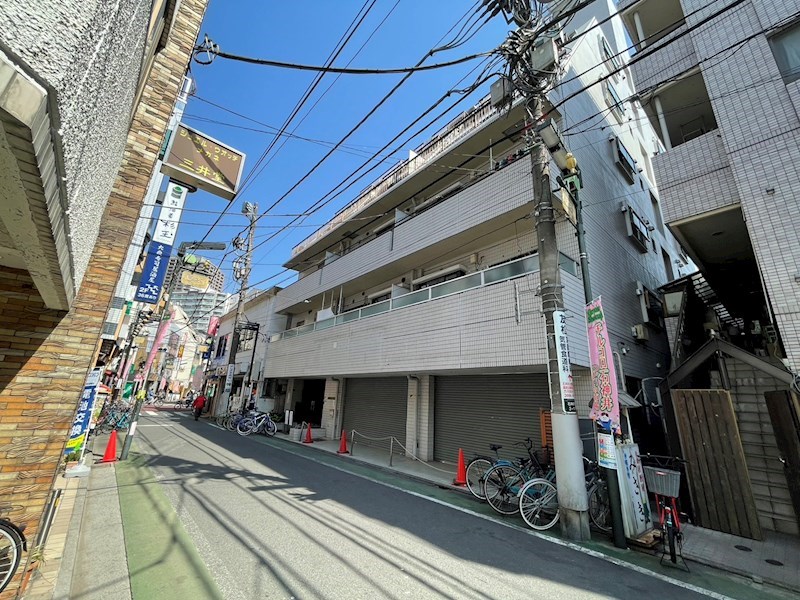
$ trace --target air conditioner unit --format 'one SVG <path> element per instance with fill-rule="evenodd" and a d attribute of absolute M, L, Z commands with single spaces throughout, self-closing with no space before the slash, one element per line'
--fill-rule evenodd
<path fill-rule="evenodd" d="M 649 340 L 650 335 L 648 329 L 644 324 L 640 323 L 632 327 L 631 330 L 632 336 L 638 341 L 645 341 Z"/>

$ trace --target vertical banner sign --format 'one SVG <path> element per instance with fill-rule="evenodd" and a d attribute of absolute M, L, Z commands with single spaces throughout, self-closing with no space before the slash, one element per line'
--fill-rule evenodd
<path fill-rule="evenodd" d="M 597 299 L 586 305 L 586 312 L 590 360 L 592 377 L 594 402 L 591 411 L 590 416 L 605 433 L 617 433 L 621 432 L 620 423 L 620 414 L 618 397 L 617 382 L 610 342 L 601 303 L 601 298 Z"/>
<path fill-rule="evenodd" d="M 563 409 L 565 413 L 575 413 L 574 385 L 571 371 L 566 324 L 566 316 L 564 311 L 554 311 L 553 316 L 555 331 L 555 337 L 557 352 L 559 379 Z"/>
<path fill-rule="evenodd" d="M 87 377 L 81 397 L 77 413 L 72 426 L 69 439 L 66 445 L 65 452 L 66 456 L 72 453 L 81 453 L 85 442 L 91 418 L 102 370 L 98 368 L 91 371 Z"/>
<path fill-rule="evenodd" d="M 652 527 L 651 516 L 638 444 L 622 444 L 616 447 L 616 458 L 622 469 L 619 479 L 619 483 L 624 527 L 626 536 L 634 539 Z"/>
<path fill-rule="evenodd" d="M 134 297 L 136 301 L 152 304 L 156 304 L 159 298 L 167 268 L 170 254 L 172 249 L 170 245 L 153 241 L 150 244 L 142 273 L 142 277 Z"/>
<path fill-rule="evenodd" d="M 188 193 L 188 188 L 173 182 L 169 182 L 153 236 L 153 241 L 159 243 L 166 244 L 172 246 L 175 244 L 177 231 L 186 197 Z"/>
<path fill-rule="evenodd" d="M 229 364 L 227 367 L 226 379 L 225 380 L 224 393 L 229 395 L 232 389 L 233 382 L 234 364 Z"/>
<path fill-rule="evenodd" d="M 160 323 L 159 328 L 155 337 L 154 342 L 147 359 L 144 369 L 144 373 L 148 373 L 155 359 L 155 357 L 170 327 L 173 311 L 170 311 L 169 317 Z M 144 375 L 139 379 L 144 382 Z"/>

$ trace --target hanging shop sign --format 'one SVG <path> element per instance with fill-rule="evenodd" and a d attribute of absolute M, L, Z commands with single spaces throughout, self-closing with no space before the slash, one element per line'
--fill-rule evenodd
<path fill-rule="evenodd" d="M 608 332 L 600 298 L 593 301 L 586 305 L 586 315 L 594 401 L 591 409 L 590 416 L 598 425 L 601 430 L 607 433 L 620 433 L 620 411 L 616 375 Z"/>
<path fill-rule="evenodd" d="M 68 455 L 74 453 L 82 454 L 93 411 L 98 386 L 103 369 L 97 368 L 91 371 L 87 377 L 80 400 L 78 410 L 75 416 L 72 427 L 70 431 L 70 436 L 65 448 L 65 454 Z"/>
<path fill-rule="evenodd" d="M 168 265 L 170 255 L 172 248 L 170 245 L 154 241 L 150 244 L 141 279 L 134 298 L 137 301 L 152 304 L 157 304 L 160 295 Z"/>
<path fill-rule="evenodd" d="M 161 171 L 174 179 L 228 200 L 232 200 L 237 192 L 246 155 L 194 129 L 182 124 L 178 124 L 174 133 L 171 137 L 171 145 L 166 159 L 162 165 Z"/>
<path fill-rule="evenodd" d="M 556 310 L 552 313 L 554 321 L 559 379 L 563 409 L 565 413 L 575 413 L 574 384 L 571 372 L 565 312 Z"/>
<path fill-rule="evenodd" d="M 155 225 L 155 230 L 153 234 L 153 241 L 174 246 L 184 204 L 189 191 L 188 187 L 173 182 L 169 182 L 158 218 Z"/>

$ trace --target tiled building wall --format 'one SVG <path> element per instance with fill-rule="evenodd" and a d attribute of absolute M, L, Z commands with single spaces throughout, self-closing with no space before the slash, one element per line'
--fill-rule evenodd
<path fill-rule="evenodd" d="M 645 92 L 649 87 L 662 81 L 683 73 L 698 63 L 691 40 L 690 34 L 685 33 L 689 25 L 685 24 L 660 40 L 647 46 L 642 52 L 642 56 L 649 55 L 630 66 L 632 74 L 639 91 Z M 668 45 L 668 50 L 660 51 L 659 47 Z"/>
<path fill-rule="evenodd" d="M 179 5 L 168 46 L 157 56 L 142 99 L 132 122 L 119 171 L 103 215 L 101 230 L 77 298 L 68 313 L 45 310 L 27 274 L 9 269 L 0 269 L 0 357 L 0 498 L 9 510 L 4 515 L 19 523 L 26 522 L 29 538 L 35 537 L 45 502 L 63 454 L 64 443 L 75 412 L 83 383 L 94 358 L 101 328 L 133 230 L 170 113 L 185 71 L 206 5 L 206 0 L 185 0 Z M 17 591 L 13 582 L 0 598 L 11 598 Z"/>
<path fill-rule="evenodd" d="M 799 11 L 800 2 L 794 0 L 787 2 L 772 0 L 746 3 L 692 36 L 699 60 L 718 53 L 736 40 L 752 35 L 756 36 L 726 60 L 709 61 L 702 66 L 702 72 L 709 92 L 742 203 L 742 208 L 755 253 L 790 362 L 794 370 L 800 370 L 800 284 L 795 279 L 800 261 L 800 204 L 796 195 L 800 176 L 800 120 L 789 91 L 779 72 L 766 35 L 756 35 Z M 684 9 L 689 11 L 702 4 L 701 0 L 684 0 Z"/>

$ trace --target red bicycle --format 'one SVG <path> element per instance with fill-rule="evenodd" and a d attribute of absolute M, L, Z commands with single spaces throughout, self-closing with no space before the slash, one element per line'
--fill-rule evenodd
<path fill-rule="evenodd" d="M 643 469 L 647 487 L 655 496 L 662 542 L 662 561 L 668 550 L 671 563 L 676 564 L 679 555 L 684 563 L 682 555 L 682 544 L 683 534 L 676 500 L 679 496 L 681 472 L 677 470 L 684 461 L 680 458 L 647 454 L 642 456 L 643 461 L 649 459 L 653 461 L 656 465 L 643 465 Z"/>

